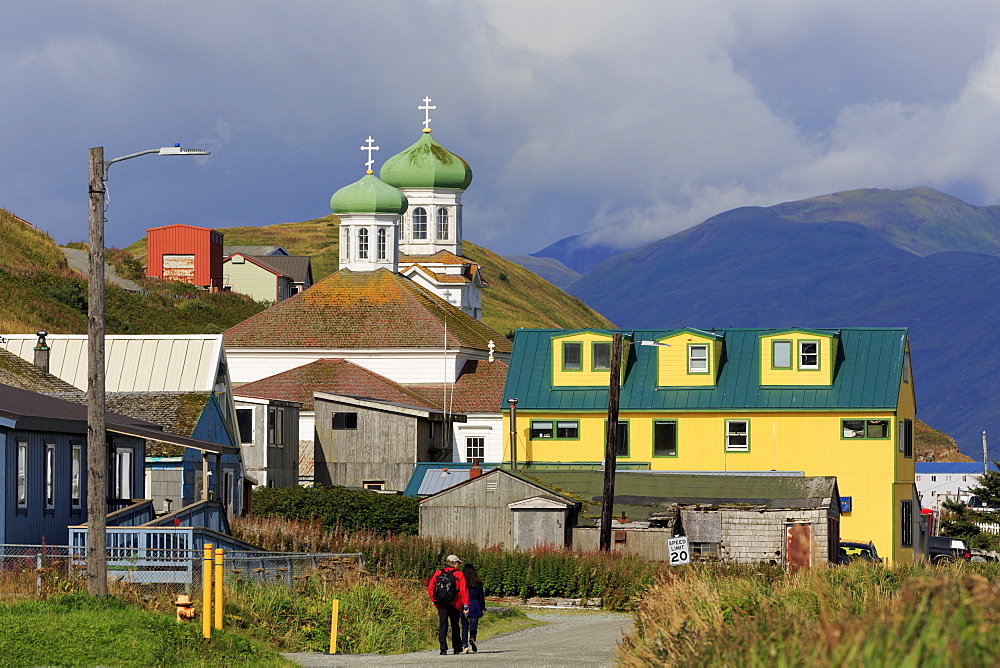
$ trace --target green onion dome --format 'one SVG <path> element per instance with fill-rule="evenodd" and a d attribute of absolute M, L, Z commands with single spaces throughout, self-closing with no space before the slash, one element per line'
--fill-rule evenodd
<path fill-rule="evenodd" d="M 331 197 L 330 206 L 334 213 L 339 214 L 349 213 L 400 214 L 406 211 L 408 204 L 406 196 L 400 191 L 369 173 L 356 182 L 340 189 Z"/>
<path fill-rule="evenodd" d="M 381 168 L 380 177 L 386 183 L 398 188 L 437 188 L 466 189 L 472 181 L 472 171 L 467 162 L 444 148 L 433 139 L 430 132 L 424 132 L 419 140 L 403 151 L 386 161 Z"/>

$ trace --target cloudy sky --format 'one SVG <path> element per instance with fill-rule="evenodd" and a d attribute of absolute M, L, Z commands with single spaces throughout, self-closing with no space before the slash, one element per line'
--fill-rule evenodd
<path fill-rule="evenodd" d="M 107 159 L 176 142 L 213 151 L 208 158 L 145 157 L 113 166 L 109 175 L 108 244 L 126 246 L 154 226 L 176 223 L 221 227 L 299 221 L 327 215 L 331 193 L 363 175 L 365 156 L 358 148 L 370 134 L 379 146 L 377 165 L 419 138 L 424 113 L 416 109 L 424 95 L 432 96 L 434 138 L 470 163 L 476 176 L 465 198 L 465 237 L 504 254 L 533 252 L 563 237 L 593 230 L 593 238 L 630 247 L 665 236 L 734 206 L 764 205 L 851 188 L 932 186 L 976 204 L 1000 204 L 1000 3 L 881 0 L 629 1 L 454 0 L 112 1 L 7 0 L 0 5 L 0 205 L 47 231 L 60 243 L 86 238 L 88 147 L 104 145 Z"/>

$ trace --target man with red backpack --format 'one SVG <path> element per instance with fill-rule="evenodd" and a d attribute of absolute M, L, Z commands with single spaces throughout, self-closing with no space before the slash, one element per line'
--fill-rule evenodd
<path fill-rule="evenodd" d="M 452 643 L 454 654 L 462 654 L 462 647 L 460 625 L 460 616 L 469 612 L 468 591 L 464 575 L 460 569 L 461 560 L 454 554 L 446 556 L 446 566 L 436 571 L 428 583 L 428 593 L 438 612 L 439 618 L 439 633 L 440 655 L 447 655 L 448 625 L 451 624 L 452 632 Z"/>

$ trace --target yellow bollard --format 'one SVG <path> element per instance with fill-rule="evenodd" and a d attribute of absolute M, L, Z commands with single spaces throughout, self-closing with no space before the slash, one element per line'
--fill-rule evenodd
<path fill-rule="evenodd" d="M 339 599 L 334 599 L 332 602 L 331 623 L 331 627 L 330 654 L 336 654 L 336 650 L 338 627 L 339 605 Z"/>
<path fill-rule="evenodd" d="M 211 613 L 212 603 L 212 556 L 213 544 L 209 543 L 205 543 L 203 549 L 203 597 L 202 601 L 203 609 L 203 637 L 206 641 L 211 638 L 211 621 L 212 617 Z"/>
<path fill-rule="evenodd" d="M 221 631 L 223 622 L 223 560 L 224 550 L 221 548 L 215 548 L 215 576 L 214 580 L 215 592 L 215 628 Z"/>

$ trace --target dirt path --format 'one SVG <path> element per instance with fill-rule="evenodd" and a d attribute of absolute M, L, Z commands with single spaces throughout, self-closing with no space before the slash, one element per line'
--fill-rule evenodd
<path fill-rule="evenodd" d="M 316 667 L 339 666 L 421 666 L 502 664 L 512 666 L 613 666 L 616 646 L 623 632 L 631 629 L 632 621 L 630 616 L 616 613 L 600 612 L 531 610 L 526 613 L 531 618 L 546 623 L 541 626 L 507 633 L 482 641 L 476 654 L 440 656 L 438 651 L 426 651 L 399 655 L 335 655 L 300 653 L 289 653 L 282 655 L 302 666 Z"/>

